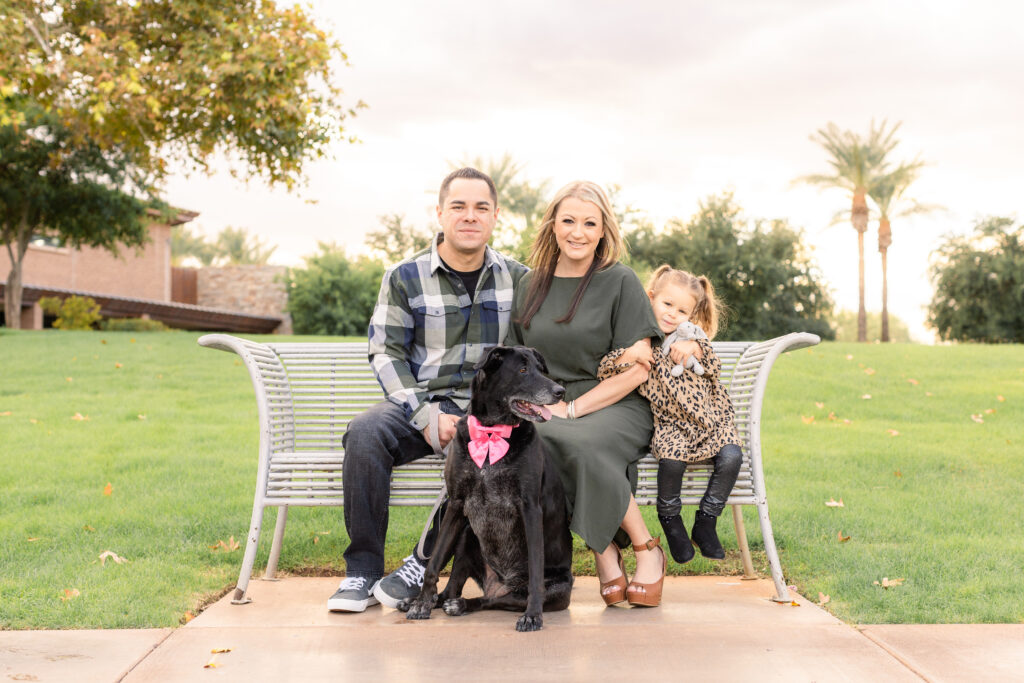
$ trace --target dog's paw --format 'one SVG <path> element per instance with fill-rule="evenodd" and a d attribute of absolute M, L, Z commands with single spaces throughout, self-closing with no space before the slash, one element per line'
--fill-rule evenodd
<path fill-rule="evenodd" d="M 450 598 L 444 601 L 443 606 L 444 612 L 449 616 L 461 616 L 465 614 L 467 605 L 465 599 L 461 597 L 456 598 Z"/>
<path fill-rule="evenodd" d="M 535 615 L 523 614 L 518 620 L 516 624 L 516 630 L 520 632 L 528 632 L 541 630 L 543 625 L 543 619 L 542 615 Z"/>
<path fill-rule="evenodd" d="M 432 608 L 433 600 L 423 600 L 418 598 L 408 603 L 405 610 L 407 619 L 413 620 L 420 619 L 429 619 Z"/>
<path fill-rule="evenodd" d="M 407 613 L 411 607 L 412 601 L 411 599 L 402 599 L 397 603 L 396 608 L 399 612 Z"/>

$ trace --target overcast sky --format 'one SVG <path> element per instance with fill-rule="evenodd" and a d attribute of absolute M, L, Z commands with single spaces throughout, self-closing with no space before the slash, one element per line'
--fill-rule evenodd
<path fill-rule="evenodd" d="M 827 227 L 836 211 L 850 204 L 840 192 L 790 185 L 796 176 L 827 172 L 825 152 L 808 138 L 829 121 L 864 134 L 875 120 L 902 121 L 896 159 L 920 156 L 930 163 L 910 192 L 915 199 L 947 207 L 942 215 L 894 220 L 890 262 L 890 311 L 907 321 L 916 337 L 930 339 L 922 324 L 932 291 L 926 275 L 930 252 L 946 232 L 967 232 L 979 216 L 1019 214 L 1024 176 L 1024 42 L 1020 39 L 1024 5 L 1015 2 L 747 1 L 697 2 L 547 1 L 488 2 L 320 2 L 313 2 L 314 16 L 342 42 L 352 64 L 338 75 L 350 104 L 363 100 L 370 106 L 349 123 L 360 145 L 338 144 L 335 159 L 309 166 L 309 185 L 296 195 L 234 181 L 228 175 L 173 177 L 165 195 L 172 204 L 201 213 L 194 225 L 210 236 L 226 226 L 244 227 L 279 246 L 272 261 L 297 266 L 322 240 L 357 247 L 383 214 L 402 212 L 415 226 L 432 224 L 437 187 L 452 161 L 509 154 L 526 165 L 525 178 L 550 181 L 552 190 L 576 178 L 622 186 L 622 198 L 661 222 L 670 217 L 688 218 L 707 195 L 731 189 L 749 217 L 787 218 L 805 234 L 841 308 L 857 309 L 856 235 L 849 225 Z M 880 310 L 880 273 L 875 222 L 866 237 L 868 310 Z"/>

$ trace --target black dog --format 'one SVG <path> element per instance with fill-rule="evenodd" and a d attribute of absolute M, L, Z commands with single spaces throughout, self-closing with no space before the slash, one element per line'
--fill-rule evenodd
<path fill-rule="evenodd" d="M 440 604 L 448 615 L 456 616 L 482 609 L 526 610 L 516 623 L 516 631 L 534 631 L 543 628 L 542 611 L 562 610 L 568 607 L 573 579 L 571 571 L 572 543 L 568 528 L 564 490 L 532 422 L 550 420 L 551 412 L 543 406 L 560 401 L 565 389 L 544 376 L 548 369 L 541 355 L 533 348 L 493 347 L 476 366 L 469 416 L 459 421 L 444 471 L 450 500 L 425 575 L 421 594 L 414 600 L 399 605 L 409 619 L 428 619 L 433 608 Z M 513 425 L 507 438 L 507 451 L 503 456 L 499 437 L 482 436 L 476 425 L 487 427 Z M 436 597 L 438 573 L 455 556 L 450 580 L 440 598 Z M 461 595 L 466 579 L 473 578 L 485 593 L 482 598 L 464 599 Z"/>

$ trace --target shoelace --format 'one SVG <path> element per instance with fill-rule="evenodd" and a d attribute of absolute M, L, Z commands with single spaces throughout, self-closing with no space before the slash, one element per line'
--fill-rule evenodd
<path fill-rule="evenodd" d="M 363 588 L 367 580 L 365 577 L 346 577 L 341 583 L 338 590 L 358 590 Z"/>
<path fill-rule="evenodd" d="M 396 570 L 395 574 L 400 578 L 410 587 L 422 585 L 425 571 L 425 567 L 418 562 L 412 555 L 403 559 L 404 563 L 402 567 Z"/>

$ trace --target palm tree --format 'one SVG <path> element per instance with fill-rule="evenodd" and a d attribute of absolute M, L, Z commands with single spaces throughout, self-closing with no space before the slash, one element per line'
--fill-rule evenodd
<path fill-rule="evenodd" d="M 840 188 L 850 193 L 852 200 L 850 219 L 858 237 L 859 306 L 858 311 L 858 341 L 866 341 L 865 277 L 864 272 L 864 235 L 867 231 L 868 217 L 867 193 L 869 188 L 887 171 L 886 157 L 898 143 L 894 135 L 901 124 L 897 123 L 886 132 L 887 121 L 883 120 L 880 126 L 876 127 L 873 120 L 867 138 L 863 139 L 855 133 L 841 130 L 836 124 L 829 122 L 826 127 L 817 131 L 810 139 L 823 147 L 830 156 L 828 162 L 832 168 L 832 174 L 823 174 L 800 177 L 798 181 L 825 187 Z"/>
<path fill-rule="evenodd" d="M 925 164 L 919 160 L 907 163 L 903 163 L 893 171 L 877 178 L 867 192 L 879 210 L 878 248 L 881 255 L 882 279 L 881 342 L 890 341 L 887 305 L 887 250 L 892 243 L 891 218 L 928 213 L 942 209 L 935 205 L 923 205 L 912 199 L 905 198 L 904 194 L 909 187 L 918 177 Z M 892 209 L 895 201 L 896 209 Z"/>

